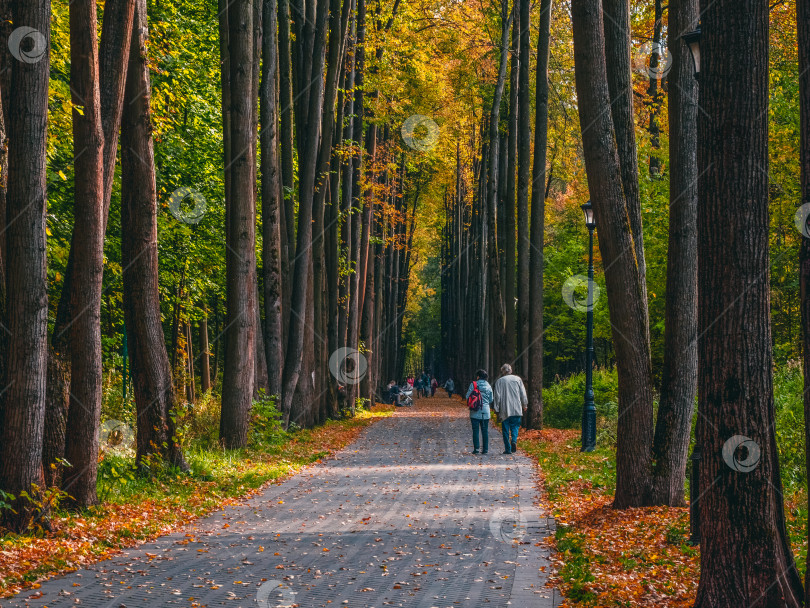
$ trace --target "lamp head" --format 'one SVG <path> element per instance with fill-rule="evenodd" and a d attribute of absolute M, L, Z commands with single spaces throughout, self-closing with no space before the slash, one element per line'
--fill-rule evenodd
<path fill-rule="evenodd" d="M 591 201 L 589 199 L 585 204 L 581 205 L 585 218 L 585 222 L 586 226 L 589 230 L 593 230 L 596 226 L 595 221 L 594 212 Z"/>

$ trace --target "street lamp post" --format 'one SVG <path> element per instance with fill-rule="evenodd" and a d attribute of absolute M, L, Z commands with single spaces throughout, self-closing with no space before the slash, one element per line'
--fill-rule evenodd
<path fill-rule="evenodd" d="M 700 545 L 700 511 L 698 507 L 699 497 L 699 489 L 700 467 L 702 457 L 699 438 L 696 436 L 691 458 L 690 487 L 690 545 Z M 693 62 L 695 80 L 699 82 L 700 64 L 700 50 L 701 28 L 699 24 L 696 29 L 681 36 L 682 41 L 688 46 Z"/>
<path fill-rule="evenodd" d="M 582 422 L 581 452 L 590 452 L 595 449 L 596 441 L 596 413 L 594 401 L 593 380 L 593 363 L 594 357 L 593 334 L 593 281 L 594 275 L 593 254 L 594 230 L 596 226 L 591 202 L 590 200 L 581 206 L 584 213 L 586 226 L 589 231 L 589 256 L 588 279 L 586 347 L 586 386 Z"/>

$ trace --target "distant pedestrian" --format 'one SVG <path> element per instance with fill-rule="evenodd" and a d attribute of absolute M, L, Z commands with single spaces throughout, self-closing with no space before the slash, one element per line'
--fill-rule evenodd
<path fill-rule="evenodd" d="M 435 396 L 435 393 L 438 387 L 438 382 L 435 377 L 431 377 L 430 384 L 431 393 L 430 395 L 431 397 Z"/>
<path fill-rule="evenodd" d="M 517 451 L 517 443 L 518 431 L 522 421 L 522 416 L 527 411 L 528 399 L 524 384 L 520 377 L 512 374 L 512 367 L 508 364 L 504 364 L 501 368 L 501 376 L 494 384 L 494 408 L 502 422 L 502 432 L 505 450 L 503 454 L 511 454 Z"/>
<path fill-rule="evenodd" d="M 472 426 L 474 454 L 479 454 L 479 447 L 482 447 L 480 454 L 487 454 L 489 442 L 488 432 L 490 417 L 490 405 L 493 400 L 492 388 L 487 381 L 488 375 L 485 370 L 481 369 L 476 372 L 476 381 L 471 383 L 466 395 L 470 409 L 470 418 Z M 479 443 L 479 430 L 481 435 L 481 443 Z"/>
<path fill-rule="evenodd" d="M 453 381 L 452 378 L 448 378 L 443 387 L 446 391 L 449 399 L 453 394 L 455 390 L 455 386 Z"/>

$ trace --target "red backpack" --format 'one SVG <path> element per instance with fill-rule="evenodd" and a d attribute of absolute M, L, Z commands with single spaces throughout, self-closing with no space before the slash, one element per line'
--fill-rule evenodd
<path fill-rule="evenodd" d="M 472 391 L 467 399 L 467 404 L 470 410 L 476 411 L 481 409 L 483 404 L 482 397 L 477 385 L 477 381 L 474 381 Z"/>

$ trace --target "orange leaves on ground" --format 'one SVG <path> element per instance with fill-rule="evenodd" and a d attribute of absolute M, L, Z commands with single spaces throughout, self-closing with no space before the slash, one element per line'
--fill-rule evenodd
<path fill-rule="evenodd" d="M 579 453 L 579 431 L 546 429 L 526 432 L 524 445 L 531 454 L 538 456 L 543 484 L 551 497 L 549 505 L 563 533 L 548 540 L 557 552 L 553 558 L 556 571 L 549 582 L 568 597 L 567 604 L 599 607 L 684 608 L 693 605 L 699 577 L 699 551 L 688 544 L 689 519 L 688 508 L 655 507 L 615 510 L 611 508 L 612 492 L 588 479 L 595 466 L 604 463 L 605 456 L 598 453 L 584 454 Z"/>

